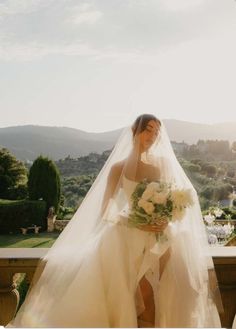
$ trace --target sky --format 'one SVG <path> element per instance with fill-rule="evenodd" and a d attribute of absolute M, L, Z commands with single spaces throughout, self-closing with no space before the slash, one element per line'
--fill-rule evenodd
<path fill-rule="evenodd" d="M 78 0 L 0 0 L 0 127 L 31 124 L 39 125 L 72 127 L 92 132 L 98 132 L 116 129 L 130 124 L 139 113 L 153 113 L 161 119 L 172 119 L 211 124 L 222 122 L 236 122 L 236 99 L 235 95 L 236 63 L 236 0 Z"/>

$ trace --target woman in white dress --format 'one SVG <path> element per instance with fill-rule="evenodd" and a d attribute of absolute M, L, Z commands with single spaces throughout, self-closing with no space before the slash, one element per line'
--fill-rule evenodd
<path fill-rule="evenodd" d="M 218 289 L 208 277 L 214 278 L 214 268 L 212 260 L 207 254 L 207 241 L 196 192 L 177 161 L 162 123 L 153 115 L 145 114 L 138 117 L 132 126 L 125 129 L 107 161 L 77 212 L 48 253 L 41 261 L 26 299 L 15 318 L 9 323 L 8 327 L 184 327 L 220 327 L 220 321 L 214 301 Z M 159 180 L 174 183 L 180 188 L 187 188 L 192 190 L 194 205 L 187 209 L 183 219 L 173 224 L 163 220 L 160 225 L 147 225 L 136 228 L 128 226 L 128 217 L 132 202 L 131 196 L 138 183 L 144 179 L 150 182 Z M 164 231 L 169 240 L 162 243 L 156 241 L 156 233 Z"/>

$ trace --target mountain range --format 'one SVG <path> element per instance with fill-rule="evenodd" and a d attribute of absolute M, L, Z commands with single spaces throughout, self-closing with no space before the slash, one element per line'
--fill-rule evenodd
<path fill-rule="evenodd" d="M 54 127 L 30 125 L 18 126 L 0 128 L 0 147 L 4 147 L 10 150 L 17 158 L 25 161 L 28 160 L 32 161 L 40 154 L 47 156 L 55 160 L 62 159 L 68 156 L 75 158 L 88 154 L 92 152 L 100 153 L 113 147 L 118 138 L 121 133 L 122 129 L 99 133 L 93 133 L 87 132 L 77 129 L 65 127 Z M 195 144 L 199 139 L 206 140 L 228 140 L 232 142 L 236 140 L 236 122 L 229 122 L 210 125 L 177 120 L 167 119 L 164 122 L 171 141 L 182 142 L 189 144 Z"/>

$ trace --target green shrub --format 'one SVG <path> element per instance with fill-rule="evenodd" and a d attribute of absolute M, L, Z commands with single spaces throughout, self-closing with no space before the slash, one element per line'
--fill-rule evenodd
<path fill-rule="evenodd" d="M 18 186 L 11 188 L 10 187 L 8 191 L 9 199 L 12 200 L 22 200 L 27 198 L 28 196 L 28 191 L 27 184 L 19 184 Z"/>
<path fill-rule="evenodd" d="M 231 178 L 234 178 L 235 176 L 235 170 L 230 169 L 230 170 L 227 171 L 227 176 Z"/>
<path fill-rule="evenodd" d="M 230 215 L 231 217 L 231 219 L 236 219 L 236 210 L 233 209 L 228 207 L 223 207 L 222 209 L 226 215 Z M 224 215 L 220 218 L 224 219 L 225 217 Z"/>
<path fill-rule="evenodd" d="M 204 175 L 203 175 L 199 173 L 195 173 L 194 177 L 197 183 L 199 183 L 201 185 L 205 185 L 209 183 L 209 178 Z"/>
<path fill-rule="evenodd" d="M 46 202 L 42 201 L 21 200 L 17 201 L 4 200 L 0 200 L 0 234 L 11 233 L 21 233 L 20 228 L 25 227 L 32 226 L 33 223 L 38 226 L 42 226 L 41 230 L 45 230 L 47 226 L 47 219 Z"/>
<path fill-rule="evenodd" d="M 217 171 L 217 170 L 216 166 L 208 164 L 203 167 L 203 171 L 209 176 L 207 177 L 214 177 L 216 175 Z"/>
<path fill-rule="evenodd" d="M 230 193 L 232 193 L 232 187 L 231 185 L 227 183 L 217 182 L 211 182 L 213 183 L 209 183 L 202 188 L 200 192 L 200 195 L 205 198 L 213 201 L 217 201 L 221 200 L 226 199 L 228 198 Z"/>
<path fill-rule="evenodd" d="M 207 199 L 211 199 L 210 200 L 214 199 L 215 189 L 215 187 L 214 186 L 210 186 L 208 185 L 204 187 L 203 188 L 200 194 L 202 198 L 203 197 Z"/>
<path fill-rule="evenodd" d="M 18 278 L 16 282 L 16 289 L 18 290 L 19 294 L 19 303 L 17 311 L 20 308 L 24 301 L 29 288 L 29 283 L 27 283 L 26 275 L 21 273 L 21 274 L 18 275 Z"/>
<path fill-rule="evenodd" d="M 59 211 L 57 215 L 57 219 L 61 220 L 66 219 L 70 219 L 72 218 L 74 213 L 75 213 L 75 209 L 71 207 L 68 207 L 60 206 Z"/>
<path fill-rule="evenodd" d="M 18 185 L 25 185 L 27 178 L 27 170 L 23 163 L 15 158 L 6 148 L 0 148 L 0 198 L 8 199 L 12 199 L 11 191 L 15 189 L 15 192 L 13 198 L 17 197 Z M 20 194 L 23 191 L 19 189 Z"/>
<path fill-rule="evenodd" d="M 210 200 L 205 198 L 201 196 L 199 198 L 200 205 L 202 210 L 206 210 L 207 209 L 211 206 L 211 202 Z"/>
<path fill-rule="evenodd" d="M 191 172 L 200 172 L 201 168 L 201 166 L 197 164 L 192 163 L 188 163 L 190 164 L 185 165 L 185 169 Z"/>
<path fill-rule="evenodd" d="M 59 208 L 61 191 L 60 176 L 57 167 L 53 161 L 45 157 L 39 156 L 34 162 L 30 169 L 28 183 L 29 199 L 33 200 L 37 200 L 41 199 L 45 201 L 47 206 L 47 211 L 50 207 L 54 207 L 56 214 Z"/>

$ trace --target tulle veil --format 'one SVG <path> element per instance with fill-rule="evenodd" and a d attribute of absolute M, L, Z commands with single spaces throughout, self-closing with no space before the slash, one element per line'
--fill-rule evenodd
<path fill-rule="evenodd" d="M 215 304 L 221 305 L 212 257 L 208 254 L 208 245 L 197 194 L 190 181 L 177 160 L 173 150 L 163 122 L 162 121 L 160 131 L 156 140 L 148 150 L 142 154 L 141 160 L 151 171 L 155 170 L 159 172 L 161 180 L 173 183 L 180 188 L 191 190 L 194 201 L 194 205 L 186 210 L 185 216 L 181 221 L 170 223 L 167 230 L 168 240 L 168 245 L 171 249 L 171 256 L 165 267 L 160 283 L 158 309 L 159 322 L 161 327 L 187 327 L 191 326 L 206 327 L 219 327 L 220 324 Z M 38 324 L 47 324 L 47 311 L 61 299 L 70 286 L 80 268 L 81 264 L 90 251 L 89 244 L 95 241 L 101 229 L 109 222 L 116 226 L 117 219 L 127 207 L 127 201 L 123 189 L 122 181 L 124 177 L 136 176 L 138 161 L 130 163 L 129 155 L 133 148 L 134 142 L 131 126 L 124 129 L 104 166 L 74 216 L 45 256 L 40 262 L 32 283 L 30 291 L 24 303 L 18 312 L 16 318 L 8 326 L 38 326 Z M 111 197 L 104 211 L 104 196 L 107 186 L 107 180 L 114 165 L 123 162 L 118 182 Z M 153 253 L 163 253 L 164 249 L 153 248 Z M 166 294 L 172 298 L 165 299 Z"/>

